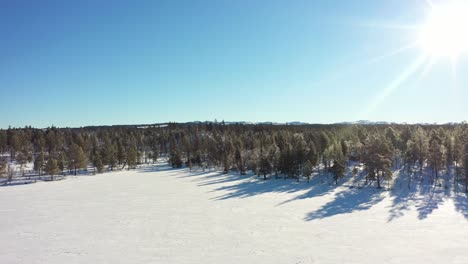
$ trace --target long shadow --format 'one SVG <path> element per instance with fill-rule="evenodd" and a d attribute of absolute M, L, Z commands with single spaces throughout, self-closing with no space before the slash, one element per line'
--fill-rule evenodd
<path fill-rule="evenodd" d="M 218 191 L 228 192 L 228 193 L 215 197 L 214 200 L 224 200 L 234 198 L 245 198 L 272 192 L 281 193 L 292 193 L 310 188 L 311 188 L 311 184 L 307 184 L 307 182 L 302 181 L 298 181 L 290 179 L 271 179 L 263 180 L 256 178 L 250 178 L 250 179 L 229 185 L 219 187 L 214 189 L 213 192 L 220 192 Z M 235 181 L 233 179 L 226 181 Z"/>
<path fill-rule="evenodd" d="M 10 181 L 5 180 L 1 182 L 0 183 L 0 187 L 9 187 L 13 186 L 24 185 L 33 184 L 39 182 L 44 182 L 59 181 L 64 179 L 68 177 L 67 176 L 59 175 L 55 175 L 53 180 L 52 181 L 51 176 L 47 175 L 42 175 L 40 176 L 36 175 L 38 176 L 33 176 L 27 177 L 29 176 L 14 178 Z"/>
<path fill-rule="evenodd" d="M 344 190 L 336 195 L 334 199 L 315 211 L 308 213 L 305 218 L 306 221 L 310 221 L 327 218 L 338 215 L 345 214 L 354 213 L 352 212 L 367 210 L 378 203 L 384 199 L 384 195 L 383 195 L 381 190 L 370 188 L 356 189 L 358 188 L 350 188 Z"/>
<path fill-rule="evenodd" d="M 136 169 L 138 173 L 145 173 L 158 172 L 169 171 L 178 170 L 173 168 L 166 163 L 158 163 L 154 164 L 150 164 L 146 166 L 139 167 Z"/>
<path fill-rule="evenodd" d="M 468 220 L 468 194 L 464 193 L 456 193 L 454 198 L 455 206 L 456 210 L 460 213 Z"/>
<path fill-rule="evenodd" d="M 431 184 L 420 185 L 420 195 L 422 198 L 416 206 L 418 213 L 418 219 L 422 220 L 425 219 L 443 204 L 444 200 L 445 193 L 443 189 L 435 187 Z"/>
<path fill-rule="evenodd" d="M 414 174 L 410 176 L 410 175 L 402 170 L 397 172 L 395 182 L 390 194 L 390 196 L 395 198 L 393 199 L 388 220 L 389 222 L 401 217 L 413 207 L 416 208 L 418 215 L 418 219 L 422 220 L 427 218 L 444 203 L 445 199 L 451 196 L 449 190 L 450 184 L 447 185 L 448 190 L 443 187 L 434 185 L 430 172 L 426 171 L 423 175 Z M 411 184 L 408 189 L 408 177 L 412 177 Z"/>
<path fill-rule="evenodd" d="M 214 170 L 204 170 L 195 167 L 191 172 L 187 167 L 175 169 L 164 163 L 159 163 L 153 165 L 142 167 L 137 170 L 142 173 L 166 171 L 168 175 L 180 178 L 190 178 L 200 186 L 215 186 L 210 192 L 222 192 L 224 193 L 213 198 L 213 200 L 223 200 L 235 198 L 245 198 L 268 193 L 291 193 L 302 192 L 298 195 L 276 205 L 280 206 L 301 199 L 307 199 L 333 193 L 337 186 L 350 187 L 335 195 L 333 200 L 329 202 L 316 211 L 308 213 L 304 220 L 308 221 L 330 217 L 336 215 L 350 213 L 369 209 L 383 199 L 382 191 L 371 187 L 362 187 L 362 174 L 358 177 L 361 187 L 357 188 L 350 184 L 354 179 L 348 175 L 338 185 L 330 184 L 328 177 L 324 175 L 315 175 L 309 183 L 303 180 L 299 181 L 291 179 L 276 179 L 272 177 L 266 180 L 252 174 L 243 175 L 233 172 L 227 174 Z M 436 187 L 423 177 L 413 177 L 411 189 L 407 188 L 407 175 L 403 173 L 398 173 L 393 186 L 390 190 L 390 196 L 394 198 L 389 213 L 389 222 L 401 217 L 414 206 L 418 213 L 418 219 L 424 220 L 443 204 L 446 192 L 442 187 Z M 468 199 L 465 194 L 456 194 L 454 198 L 457 211 L 461 213 L 468 219 Z"/>
<path fill-rule="evenodd" d="M 295 196 L 276 205 L 279 206 L 298 200 L 307 199 L 315 197 L 321 196 L 332 193 L 336 188 L 343 185 L 342 183 L 336 184 L 332 184 L 323 179 L 324 175 L 317 175 L 307 184 L 308 186 L 307 190 L 305 193 Z"/>
<path fill-rule="evenodd" d="M 416 187 L 415 183 L 417 180 L 413 178 L 409 185 L 409 177 L 415 178 L 414 173 L 412 174 L 405 173 L 404 170 L 399 170 L 393 175 L 397 177 L 396 178 L 393 187 L 390 191 L 390 197 L 394 197 L 389 211 L 389 215 L 388 222 L 392 221 L 403 216 L 406 212 L 410 211 L 411 206 L 415 204 L 416 198 Z"/>
<path fill-rule="evenodd" d="M 227 183 L 244 179 L 252 177 L 253 176 L 252 172 L 246 175 L 241 175 L 237 173 L 232 172 L 225 174 L 218 170 L 210 169 L 203 169 L 199 167 L 194 167 L 190 170 L 188 167 L 176 168 L 172 167 L 166 163 L 162 162 L 162 163 L 153 164 L 143 167 L 137 169 L 139 173 L 166 172 L 167 175 L 178 178 L 193 178 L 193 182 L 201 182 L 196 185 L 200 186 L 204 186 Z"/>
<path fill-rule="evenodd" d="M 388 222 L 390 222 L 399 218 L 403 216 L 406 212 L 410 211 L 411 206 L 415 203 L 416 192 L 413 190 L 414 191 L 408 190 L 400 190 L 397 192 L 391 192 L 391 196 L 396 196 L 395 197 L 392 202 L 391 208 L 389 211 L 390 216 L 389 214 Z M 397 194 L 395 195 L 395 193 L 399 193 Z"/>
<path fill-rule="evenodd" d="M 186 167 L 175 169 L 164 164 L 140 168 L 138 172 L 144 172 L 167 171 L 169 175 L 178 178 L 192 178 L 192 181 L 197 182 L 197 186 L 213 186 L 220 185 L 209 192 L 229 192 L 213 198 L 213 200 L 224 200 L 232 198 L 244 198 L 271 192 L 284 193 L 291 193 L 308 190 L 307 192 L 283 203 L 287 203 L 297 199 L 304 199 L 316 196 L 322 195 L 333 190 L 337 186 L 328 183 L 325 175 L 315 175 L 309 183 L 302 179 L 298 181 L 291 179 L 276 178 L 275 176 L 270 176 L 264 181 L 262 176 L 257 176 L 250 172 L 245 175 L 241 175 L 236 172 L 232 172 L 225 174 L 217 170 L 204 170 L 200 168 L 194 167 L 191 171 Z"/>
<path fill-rule="evenodd" d="M 245 179 L 251 178 L 253 175 L 241 175 L 237 173 L 224 174 L 220 172 L 216 172 L 216 173 L 209 175 L 206 176 L 201 179 L 197 180 L 201 183 L 198 183 L 198 186 L 207 186 L 219 184 L 224 184 L 233 182 Z"/>

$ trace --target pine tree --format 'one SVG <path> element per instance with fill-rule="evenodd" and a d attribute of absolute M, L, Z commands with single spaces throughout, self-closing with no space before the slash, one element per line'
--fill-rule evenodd
<path fill-rule="evenodd" d="M 6 172 L 8 162 L 7 161 L 5 157 L 0 157 L 0 178 L 3 177 L 3 176 Z"/>
<path fill-rule="evenodd" d="M 38 156 L 36 158 L 34 162 L 34 169 L 41 177 L 42 172 L 44 169 L 45 164 L 45 160 L 44 153 L 42 152 L 40 152 Z"/>
<path fill-rule="evenodd" d="M 226 174 L 229 172 L 231 164 L 230 163 L 229 155 L 227 151 L 225 151 L 227 150 L 223 151 L 222 155 L 223 159 L 222 157 L 223 167 L 223 173 Z"/>
<path fill-rule="evenodd" d="M 20 165 L 20 169 L 23 176 L 25 175 L 24 168 L 24 167 L 27 163 L 29 159 L 30 154 L 26 147 L 23 147 L 19 150 L 21 151 L 16 152 L 16 160 L 19 165 Z"/>
<path fill-rule="evenodd" d="M 328 156 L 328 152 L 330 144 L 330 140 L 328 136 L 325 132 L 322 132 L 320 135 L 320 150 L 321 160 L 326 170 L 328 170 L 329 161 Z"/>
<path fill-rule="evenodd" d="M 45 167 L 46 173 L 51 176 L 51 180 L 54 180 L 54 175 L 56 175 L 59 171 L 59 170 L 56 159 L 50 156 Z"/>
<path fill-rule="evenodd" d="M 308 149 L 307 157 L 307 161 L 308 161 L 314 166 L 318 165 L 318 153 L 314 143 L 312 141 L 310 142 L 309 142 L 307 147 Z"/>
<path fill-rule="evenodd" d="M 2 153 L 6 152 L 8 147 L 7 132 L 4 130 L 0 130 L 0 153 Z"/>
<path fill-rule="evenodd" d="M 241 140 L 238 140 L 235 147 L 235 151 L 234 158 L 237 165 L 237 169 L 241 175 L 245 175 L 246 174 L 245 167 L 243 151 L 243 145 Z"/>
<path fill-rule="evenodd" d="M 63 172 L 65 168 L 65 166 L 66 160 L 65 155 L 63 151 L 62 151 L 58 154 L 57 163 L 58 167 L 60 172 Z"/>
<path fill-rule="evenodd" d="M 464 146 L 464 167 L 465 185 L 465 192 L 468 193 L 468 144 L 467 142 Z"/>
<path fill-rule="evenodd" d="M 343 156 L 346 157 L 348 156 L 348 145 L 347 143 L 343 138 L 340 143 L 341 144 L 341 148 Z"/>
<path fill-rule="evenodd" d="M 191 171 L 192 167 L 192 147 L 189 135 L 185 135 L 183 138 L 183 139 L 182 143 L 185 154 L 186 160 L 186 164 L 189 168 Z"/>
<path fill-rule="evenodd" d="M 116 147 L 111 140 L 107 139 L 106 139 L 103 146 L 101 150 L 101 155 L 100 153 L 101 159 L 103 164 L 109 166 L 109 170 L 113 170 L 116 165 L 117 167 L 117 152 Z"/>
<path fill-rule="evenodd" d="M 138 161 L 137 162 L 138 156 L 137 149 L 135 145 L 133 144 L 128 148 L 127 155 L 127 159 L 128 169 L 135 169 Z"/>
<path fill-rule="evenodd" d="M 432 130 L 429 142 L 428 155 L 428 161 L 430 166 L 435 174 L 436 180 L 438 179 L 438 175 L 439 171 L 446 162 L 446 150 L 445 146 L 443 146 L 441 137 L 440 137 L 438 132 L 436 130 Z"/>
<path fill-rule="evenodd" d="M 74 144 L 70 147 L 68 155 L 68 160 L 69 168 L 73 170 L 74 170 L 74 174 L 76 177 L 77 173 L 77 169 L 86 169 L 87 165 L 87 158 L 82 148 L 76 144 Z"/>
<path fill-rule="evenodd" d="M 419 169 L 421 175 L 422 173 L 424 164 L 427 158 L 428 150 L 429 147 L 427 137 L 424 131 L 421 127 L 420 128 L 419 126 L 414 135 L 414 151 L 416 156 L 419 163 Z"/>
<path fill-rule="evenodd" d="M 278 146 L 277 146 L 275 142 L 273 142 L 269 149 L 268 157 L 271 163 L 272 168 L 272 172 L 274 172 L 276 178 L 278 175 L 280 159 L 280 150 Z"/>
<path fill-rule="evenodd" d="M 92 161 L 93 165 L 97 171 L 98 173 L 102 173 L 104 169 L 104 165 L 102 159 L 101 152 L 97 146 L 98 145 L 94 145 L 92 153 Z"/>
<path fill-rule="evenodd" d="M 123 165 L 127 158 L 126 156 L 126 152 L 124 147 L 121 141 L 122 140 L 117 140 L 117 159 L 119 167 L 122 163 Z"/>
<path fill-rule="evenodd" d="M 309 159 L 306 163 L 306 165 L 304 171 L 304 175 L 307 179 L 307 182 L 310 182 L 310 178 L 313 172 L 313 165 L 311 161 Z"/>
<path fill-rule="evenodd" d="M 375 135 L 370 135 L 366 141 L 365 147 L 366 149 L 364 157 L 364 163 L 366 166 L 368 173 L 367 179 L 377 179 L 377 188 L 381 189 L 381 178 L 383 177 L 389 179 L 392 175 L 390 168 L 392 163 L 392 152 L 388 142 L 385 137 L 377 134 Z"/>
<path fill-rule="evenodd" d="M 353 188 L 357 180 L 357 176 L 359 172 L 359 169 L 357 167 L 353 167 L 352 171 L 353 179 L 354 179 L 353 182 Z"/>
<path fill-rule="evenodd" d="M 155 143 L 152 148 L 152 152 L 151 156 L 153 163 L 156 163 L 158 159 L 159 155 L 159 149 L 157 144 Z"/>
<path fill-rule="evenodd" d="M 331 167 L 331 171 L 333 175 L 333 179 L 335 180 L 335 184 L 337 185 L 339 180 L 344 177 L 345 171 L 345 161 L 342 159 L 337 159 L 333 161 L 333 166 Z"/>
<path fill-rule="evenodd" d="M 260 153 L 259 166 L 258 164 L 259 172 L 262 176 L 263 174 L 263 179 L 266 180 L 267 176 L 268 175 L 272 173 L 272 166 L 269 159 L 269 153 L 263 150 L 263 147 Z"/>

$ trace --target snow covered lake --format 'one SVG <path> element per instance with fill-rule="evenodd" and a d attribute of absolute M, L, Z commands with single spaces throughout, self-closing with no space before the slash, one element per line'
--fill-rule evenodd
<path fill-rule="evenodd" d="M 381 191 L 371 188 L 358 189 L 341 186 L 337 187 L 316 181 L 310 183 L 287 180 L 260 180 L 250 176 L 224 175 L 217 172 L 190 172 L 186 169 L 175 170 L 162 166 L 90 176 L 72 177 L 59 181 L 0 187 L 0 263 L 185 263 L 422 263 L 468 263 L 468 203 L 463 194 L 457 196 L 430 189 L 412 193 Z"/>

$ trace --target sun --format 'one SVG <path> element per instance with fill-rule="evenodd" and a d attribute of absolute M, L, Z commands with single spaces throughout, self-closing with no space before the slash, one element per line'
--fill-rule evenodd
<path fill-rule="evenodd" d="M 464 1 L 456 2 L 442 6 L 431 5 L 431 12 L 429 15 L 425 24 L 421 27 L 420 32 L 419 44 L 427 54 L 433 57 L 439 57 L 457 58 L 461 55 L 468 52 L 468 5 L 465 0 Z"/>

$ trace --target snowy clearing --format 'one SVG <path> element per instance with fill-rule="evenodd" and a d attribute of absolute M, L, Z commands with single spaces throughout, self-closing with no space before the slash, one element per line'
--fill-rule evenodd
<path fill-rule="evenodd" d="M 336 187 L 315 180 L 310 183 L 287 180 L 261 180 L 249 176 L 223 175 L 218 172 L 190 172 L 186 169 L 173 170 L 162 166 L 90 176 L 70 177 L 59 181 L 0 187 L 0 263 L 253 263 L 468 263 L 468 202 L 464 195 L 445 194 L 432 188 L 412 192 L 380 191 L 373 188 L 360 189 L 343 186 Z"/>

